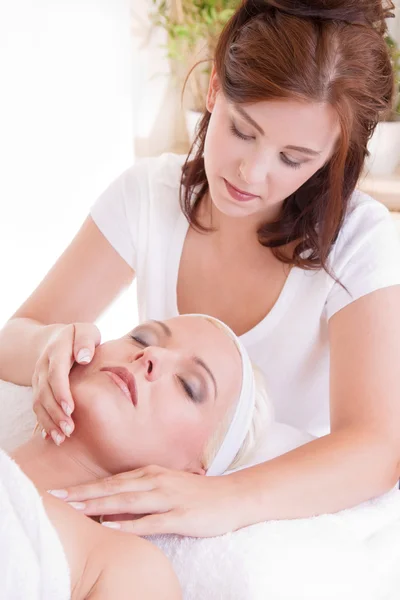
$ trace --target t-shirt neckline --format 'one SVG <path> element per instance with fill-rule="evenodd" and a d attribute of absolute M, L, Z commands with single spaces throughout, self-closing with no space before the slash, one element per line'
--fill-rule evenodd
<path fill-rule="evenodd" d="M 292 267 L 290 271 L 279 296 L 274 305 L 267 315 L 252 328 L 240 336 L 240 340 L 247 346 L 257 342 L 260 338 L 264 338 L 279 323 L 287 309 L 294 295 L 300 280 L 303 275 L 303 270 L 297 267 Z M 172 317 L 179 316 L 177 300 L 177 288 L 180 263 L 184 244 L 189 227 L 189 224 L 184 214 L 180 212 L 172 237 L 168 260 L 166 287 L 166 296 L 168 311 L 168 316 Z"/>

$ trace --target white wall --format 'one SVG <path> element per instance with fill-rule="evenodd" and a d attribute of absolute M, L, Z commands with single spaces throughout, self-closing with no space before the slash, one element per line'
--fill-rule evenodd
<path fill-rule="evenodd" d="M 153 28 L 148 14 L 154 9 L 151 0 L 132 0 L 132 19 L 133 49 L 135 68 L 135 92 L 133 97 L 134 109 L 135 148 L 136 156 L 157 156 L 165 151 L 186 152 L 188 148 L 188 142 L 184 116 L 181 106 L 181 90 L 176 80 L 171 74 L 171 66 L 166 56 L 165 44 L 166 40 L 166 32 L 160 28 Z"/>
<path fill-rule="evenodd" d="M 7 2 L 0 2 L 0 274 L 1 287 L 0 308 L 0 326 L 36 286 L 76 232 L 96 197 L 108 183 L 133 161 L 132 98 L 132 65 L 129 0 L 14 0 Z"/>
<path fill-rule="evenodd" d="M 394 0 L 395 9 L 394 13 L 396 18 L 392 18 L 388 20 L 389 28 L 389 30 L 392 36 L 396 38 L 399 43 L 400 43 L 400 0 Z"/>

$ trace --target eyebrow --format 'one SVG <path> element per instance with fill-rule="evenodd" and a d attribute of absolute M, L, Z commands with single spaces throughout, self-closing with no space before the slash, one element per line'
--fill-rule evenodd
<path fill-rule="evenodd" d="M 218 395 L 218 389 L 216 380 L 213 373 L 206 363 L 200 358 L 196 356 L 193 356 L 192 359 L 196 364 L 200 366 L 207 372 L 210 377 L 212 381 L 214 386 L 215 396 L 216 398 Z"/>
<path fill-rule="evenodd" d="M 171 330 L 164 322 L 156 320 L 151 320 L 151 323 L 155 323 L 159 325 L 163 330 L 166 336 L 168 337 L 172 337 L 172 332 Z"/>
<path fill-rule="evenodd" d="M 234 104 L 233 106 L 238 113 L 251 125 L 262 135 L 266 135 L 264 131 L 240 105 Z M 284 148 L 288 149 L 298 151 L 311 156 L 316 156 L 321 154 L 321 152 L 313 150 L 309 148 L 299 146 L 289 145 Z"/>

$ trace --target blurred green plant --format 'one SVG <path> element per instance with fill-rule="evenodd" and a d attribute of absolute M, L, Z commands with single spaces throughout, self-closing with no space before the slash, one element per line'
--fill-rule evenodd
<path fill-rule="evenodd" d="M 400 50 L 399 45 L 394 38 L 389 35 L 385 35 L 385 40 L 388 47 L 391 58 L 395 79 L 395 95 L 393 109 L 387 120 L 400 120 Z"/>
<path fill-rule="evenodd" d="M 197 59 L 202 60 L 212 59 L 219 35 L 227 22 L 233 14 L 240 3 L 240 0 L 152 0 L 153 8 L 150 14 L 151 21 L 155 26 L 160 27 L 166 31 L 167 35 L 166 49 L 168 58 L 176 61 L 182 65 L 185 71 L 185 76 Z M 205 94 L 211 68 L 210 61 L 206 66 L 195 68 L 191 74 L 189 82 L 192 93 L 192 108 L 196 110 L 203 110 L 205 101 Z M 202 50 L 202 57 L 198 56 Z"/>

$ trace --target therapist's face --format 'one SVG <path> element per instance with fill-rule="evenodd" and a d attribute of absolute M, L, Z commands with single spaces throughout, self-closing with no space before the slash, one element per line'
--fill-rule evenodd
<path fill-rule="evenodd" d="M 123 338 L 105 343 L 98 348 L 92 362 L 86 366 L 76 365 L 71 372 L 71 389 L 75 402 L 74 420 L 76 428 L 72 438 L 78 439 L 99 466 L 111 473 L 119 472 L 153 464 L 181 470 L 200 472 L 203 465 L 201 459 L 207 442 L 239 397 L 242 375 L 240 355 L 233 341 L 214 324 L 201 317 L 179 317 L 163 322 L 151 321 L 139 326 Z"/>

